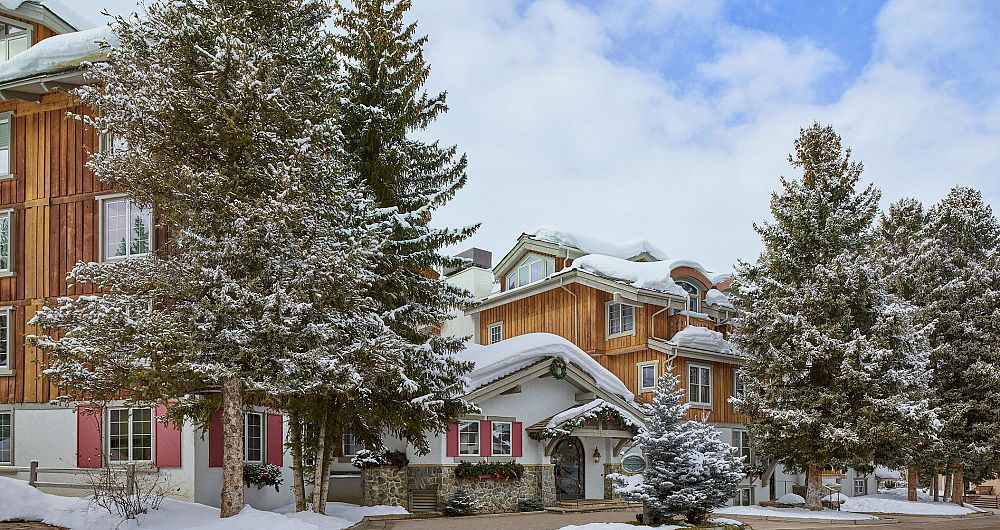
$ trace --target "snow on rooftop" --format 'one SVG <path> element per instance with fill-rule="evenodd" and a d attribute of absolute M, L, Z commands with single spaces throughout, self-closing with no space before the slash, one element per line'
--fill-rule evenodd
<path fill-rule="evenodd" d="M 638 288 L 663 292 L 683 296 L 687 296 L 686 292 L 672 280 L 670 274 L 671 270 L 669 262 L 662 261 L 652 262 L 634 262 L 624 259 L 606 255 L 590 254 L 576 259 L 569 268 L 592 273 L 607 278 L 623 282 Z"/>
<path fill-rule="evenodd" d="M 689 325 L 674 335 L 671 340 L 680 346 L 688 347 L 722 353 L 735 353 L 732 345 L 729 341 L 725 340 L 722 333 L 698 326 Z"/>
<path fill-rule="evenodd" d="M 84 62 L 100 61 L 107 59 L 107 53 L 98 42 L 105 41 L 114 44 L 117 40 L 109 27 L 100 27 L 82 31 L 52 36 L 41 41 L 27 50 L 0 64 L 0 83 L 29 78 L 46 74 L 52 74 L 77 68 Z"/>
<path fill-rule="evenodd" d="M 710 306 L 714 305 L 717 306 L 729 308 L 735 308 L 728 296 L 717 289 L 713 288 L 706 292 L 705 299 L 705 303 Z"/>
<path fill-rule="evenodd" d="M 634 395 L 619 379 L 586 353 L 565 338 L 553 334 L 543 333 L 533 333 L 513 337 L 488 346 L 468 343 L 466 349 L 456 355 L 460 360 L 473 362 L 476 366 L 469 375 L 470 385 L 467 390 L 471 391 L 538 362 L 551 357 L 557 357 L 576 366 L 594 378 L 598 388 L 607 393 L 620 396 L 630 402 L 634 400 Z"/>
<path fill-rule="evenodd" d="M 630 422 L 632 427 L 639 428 L 643 428 L 644 422 L 633 414 L 621 408 L 602 399 L 595 399 L 587 403 L 568 409 L 553 416 L 548 422 L 545 429 L 554 429 L 566 422 L 582 416 L 590 416 L 602 410 L 613 410 L 617 412 L 624 418 Z"/>
<path fill-rule="evenodd" d="M 875 470 L 875 474 L 877 479 L 888 480 L 902 480 L 902 473 L 898 470 L 892 470 L 888 468 L 881 466 L 877 466 Z"/>
<path fill-rule="evenodd" d="M 40 5 L 46 8 L 58 17 L 78 30 L 91 28 L 96 25 L 93 21 L 70 8 L 60 0 L 0 0 L 0 7 L 14 11 L 18 9 L 21 5 L 27 3 Z M 74 3 L 78 2 L 82 4 L 82 0 L 66 0 Z"/>
<path fill-rule="evenodd" d="M 553 226 L 545 225 L 532 230 L 527 234 L 536 239 L 575 248 L 590 254 L 600 254 L 625 259 L 633 258 L 645 252 L 657 260 L 668 260 L 667 254 L 648 241 L 643 239 L 628 240 L 617 243 L 590 236 L 569 231 Z"/>

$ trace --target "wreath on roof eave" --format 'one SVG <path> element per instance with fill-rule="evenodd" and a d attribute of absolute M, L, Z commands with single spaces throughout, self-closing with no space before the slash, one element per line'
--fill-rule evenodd
<path fill-rule="evenodd" d="M 566 361 L 561 358 L 556 357 L 551 360 L 549 367 L 549 371 L 550 375 L 556 379 L 561 380 L 565 378 L 567 374 L 567 365 Z"/>

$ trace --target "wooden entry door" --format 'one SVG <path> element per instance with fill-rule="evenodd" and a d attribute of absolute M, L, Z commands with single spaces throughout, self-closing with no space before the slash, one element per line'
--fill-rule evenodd
<path fill-rule="evenodd" d="M 554 466 L 556 493 L 557 501 L 584 499 L 584 457 L 582 444 L 577 437 L 568 437 L 558 442 L 552 453 L 552 462 Z"/>

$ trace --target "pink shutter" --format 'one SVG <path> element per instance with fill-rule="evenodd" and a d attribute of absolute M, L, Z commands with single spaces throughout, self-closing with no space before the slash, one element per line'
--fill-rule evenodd
<path fill-rule="evenodd" d="M 101 433 L 102 407 L 98 405 L 78 405 L 77 410 L 77 468 L 100 468 L 102 461 L 102 440 Z"/>
<path fill-rule="evenodd" d="M 266 463 L 281 466 L 283 465 L 283 428 L 282 415 L 278 414 L 266 414 Z"/>
<path fill-rule="evenodd" d="M 446 456 L 453 457 L 458 456 L 458 426 L 456 422 L 452 422 L 449 426 L 446 436 Z"/>
<path fill-rule="evenodd" d="M 171 424 L 157 420 L 155 423 L 155 465 L 159 467 L 168 468 L 177 468 L 181 467 L 181 433 L 180 428 Z M 155 416 L 158 418 L 166 414 L 166 407 L 161 404 L 157 404 L 155 408 Z"/>
<path fill-rule="evenodd" d="M 221 409 L 217 409 L 212 412 L 209 430 L 209 467 L 222 467 L 223 463 L 223 437 L 222 414 Z"/>
<path fill-rule="evenodd" d="M 491 426 L 492 422 L 488 420 L 480 420 L 480 456 L 487 457 L 492 456 L 492 437 Z"/>
<path fill-rule="evenodd" d="M 523 453 L 522 444 L 522 422 L 512 422 L 512 457 L 521 457 Z"/>

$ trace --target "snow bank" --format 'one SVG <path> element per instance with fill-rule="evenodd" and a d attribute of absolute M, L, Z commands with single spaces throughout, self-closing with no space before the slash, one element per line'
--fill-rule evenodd
<path fill-rule="evenodd" d="M 689 325 L 674 335 L 671 340 L 680 346 L 688 347 L 717 352 L 722 353 L 734 353 L 732 345 L 729 341 L 725 340 L 723 334 L 700 326 Z"/>
<path fill-rule="evenodd" d="M 84 62 L 101 61 L 107 59 L 107 54 L 97 42 L 106 41 L 113 44 L 117 42 L 110 28 L 105 26 L 83 31 L 53 36 L 41 41 L 27 50 L 0 64 L 0 83 L 60 72 L 77 68 Z"/>
<path fill-rule="evenodd" d="M 805 499 L 801 496 L 794 493 L 786 493 L 775 501 L 782 504 L 805 504 Z"/>
<path fill-rule="evenodd" d="M 841 493 L 837 492 L 823 497 L 821 500 L 828 502 L 835 502 L 842 503 L 847 502 L 850 498 L 845 495 Z"/>
<path fill-rule="evenodd" d="M 953 503 L 935 502 L 931 500 L 920 500 L 913 502 L 906 500 L 906 489 L 889 490 L 893 493 L 886 493 L 848 498 L 841 506 L 841 511 L 868 513 L 890 513 L 924 515 L 962 515 L 982 511 L 974 506 L 959 506 Z"/>
<path fill-rule="evenodd" d="M 220 520 L 218 509 L 204 505 L 165 498 L 160 509 L 140 516 L 137 521 L 124 523 L 101 508 L 94 508 L 87 499 L 61 497 L 44 493 L 19 480 L 0 477 L 0 521 L 20 519 L 40 521 L 72 530 L 121 530 L 125 529 L 162 530 L 198 529 L 205 530 L 340 530 L 354 525 L 366 515 L 378 515 L 392 513 L 408 513 L 403 508 L 386 506 L 364 507 L 341 503 L 327 503 L 328 516 L 308 512 L 298 513 L 280 513 L 256 510 L 248 506 L 236 516 Z M 280 511 L 293 512 L 295 507 L 286 507 Z"/>
<path fill-rule="evenodd" d="M 871 515 L 825 509 L 821 511 L 814 511 L 801 508 L 780 508 L 757 506 L 731 506 L 712 510 L 716 514 L 753 516 L 762 517 L 780 517 L 810 519 L 845 520 L 872 520 L 878 518 Z"/>
<path fill-rule="evenodd" d="M 574 269 L 592 273 L 596 275 L 628 284 L 638 288 L 658 291 L 687 297 L 686 291 L 674 282 L 670 275 L 671 269 L 668 262 L 634 262 L 613 256 L 594 254 L 589 254 L 573 261 L 568 270 Z"/>
<path fill-rule="evenodd" d="M 639 239 L 625 241 L 616 243 L 569 231 L 553 226 L 541 226 L 527 233 L 535 239 L 575 248 L 589 254 L 598 254 L 615 257 L 622 259 L 628 259 L 639 255 L 644 252 L 659 260 L 669 259 L 665 253 L 647 240 Z"/>
<path fill-rule="evenodd" d="M 617 377 L 602 366 L 589 355 L 563 337 L 546 333 L 531 333 L 510 338 L 488 346 L 469 343 L 464 350 L 456 355 L 461 360 L 474 362 L 475 368 L 468 376 L 470 385 L 466 390 L 470 392 L 500 378 L 550 357 L 556 357 L 574 365 L 593 377 L 598 388 L 610 394 L 618 395 L 630 402 L 634 400 L 634 395 Z"/>
<path fill-rule="evenodd" d="M 711 306 L 716 306 L 728 308 L 734 308 L 734 307 L 728 296 L 717 289 L 713 288 L 706 292 L 705 299 L 705 304 Z"/>

